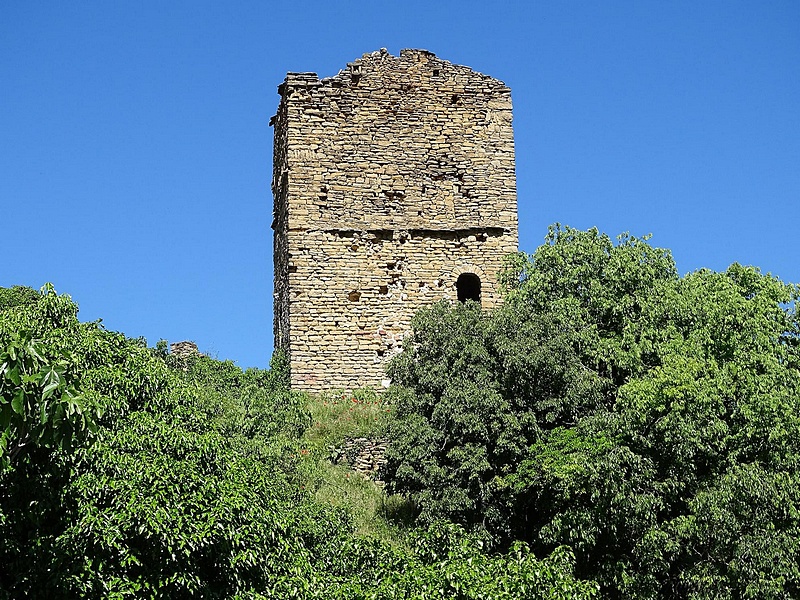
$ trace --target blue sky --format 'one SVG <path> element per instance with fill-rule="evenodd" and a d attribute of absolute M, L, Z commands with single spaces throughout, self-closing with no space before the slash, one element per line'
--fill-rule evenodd
<path fill-rule="evenodd" d="M 533 252 L 553 222 L 617 233 L 653 234 L 652 244 L 671 249 L 682 274 L 703 267 L 722 270 L 734 261 L 758 266 L 790 282 L 800 282 L 800 2 L 535 1 L 271 2 L 30 2 L 7 0 L 0 8 L 0 203 L 4 233 L 0 286 L 53 284 L 80 303 L 82 320 L 102 319 L 108 328 L 149 339 L 195 340 L 202 350 L 245 367 L 267 365 L 272 350 L 271 165 L 272 131 L 267 124 L 278 103 L 276 88 L 288 71 L 313 71 L 329 77 L 359 55 L 385 47 L 395 56 L 403 48 L 422 48 L 505 81 L 513 91 L 521 249 Z"/>

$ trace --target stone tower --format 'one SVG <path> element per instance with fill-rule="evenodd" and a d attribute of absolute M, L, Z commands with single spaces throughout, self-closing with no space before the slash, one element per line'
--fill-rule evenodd
<path fill-rule="evenodd" d="M 488 308 L 499 301 L 497 278 L 504 255 L 517 250 L 517 204 L 510 90 L 501 81 L 438 58 L 426 50 L 402 50 L 398 58 L 381 49 L 356 60 L 336 76 L 320 80 L 315 73 L 289 73 L 278 89 L 281 98 L 274 124 L 274 197 L 275 347 L 289 351 L 293 388 L 307 391 L 387 385 L 384 364 L 401 348 L 415 311 L 444 297 L 453 301 L 475 299 Z"/>

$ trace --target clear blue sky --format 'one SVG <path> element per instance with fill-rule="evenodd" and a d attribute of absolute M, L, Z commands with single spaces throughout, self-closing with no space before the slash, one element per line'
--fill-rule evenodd
<path fill-rule="evenodd" d="M 82 320 L 103 319 L 108 328 L 149 339 L 195 340 L 202 350 L 244 366 L 266 366 L 272 350 L 271 165 L 272 131 L 267 124 L 278 103 L 276 88 L 288 71 L 313 71 L 329 77 L 359 55 L 385 47 L 393 54 L 406 47 L 422 48 L 505 81 L 513 91 L 521 248 L 532 252 L 553 222 L 617 233 L 653 234 L 653 244 L 671 249 L 682 273 L 704 267 L 721 270 L 734 261 L 756 265 L 790 282 L 800 281 L 800 2 L 670 1 L 539 1 L 260 2 L 71 2 L 7 0 L 0 7 L 0 204 L 3 226 L 0 286 L 53 284 L 80 303 Z"/>

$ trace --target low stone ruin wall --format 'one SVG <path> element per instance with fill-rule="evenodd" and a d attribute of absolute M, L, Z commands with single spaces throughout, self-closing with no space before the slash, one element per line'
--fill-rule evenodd
<path fill-rule="evenodd" d="M 372 439 L 361 437 L 346 440 L 344 444 L 338 448 L 332 447 L 330 456 L 332 464 L 346 464 L 355 471 L 374 481 L 380 485 L 383 485 L 384 468 L 386 464 L 385 452 L 390 440 L 382 439 Z"/>
<path fill-rule="evenodd" d="M 191 341 L 181 341 L 170 344 L 170 353 L 176 357 L 184 359 L 201 355 L 196 344 Z"/>

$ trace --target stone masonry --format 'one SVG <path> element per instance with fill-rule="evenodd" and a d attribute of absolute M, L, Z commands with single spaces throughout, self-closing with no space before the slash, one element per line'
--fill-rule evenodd
<path fill-rule="evenodd" d="M 330 455 L 330 461 L 334 464 L 346 464 L 353 470 L 367 478 L 373 480 L 381 487 L 385 484 L 382 479 L 387 461 L 385 453 L 390 441 L 386 439 L 373 439 L 362 437 L 346 439 L 341 447 L 330 446 Z"/>
<path fill-rule="evenodd" d="M 195 342 L 189 341 L 181 341 L 170 344 L 170 352 L 172 355 L 182 359 L 190 358 L 196 356 L 201 356 L 201 355 Z"/>
<path fill-rule="evenodd" d="M 320 80 L 315 73 L 289 73 L 278 89 L 281 98 L 274 124 L 274 193 L 275 346 L 289 352 L 293 388 L 313 392 L 335 388 L 377 387 L 387 385 L 384 364 L 402 348 L 403 339 L 409 334 L 411 317 L 421 307 L 441 299 L 479 301 L 487 308 L 499 302 L 497 279 L 505 255 L 517 250 L 517 206 L 510 89 L 498 80 L 444 60 L 425 50 L 402 50 L 398 58 L 381 49 L 354 61 L 336 76 Z"/>

